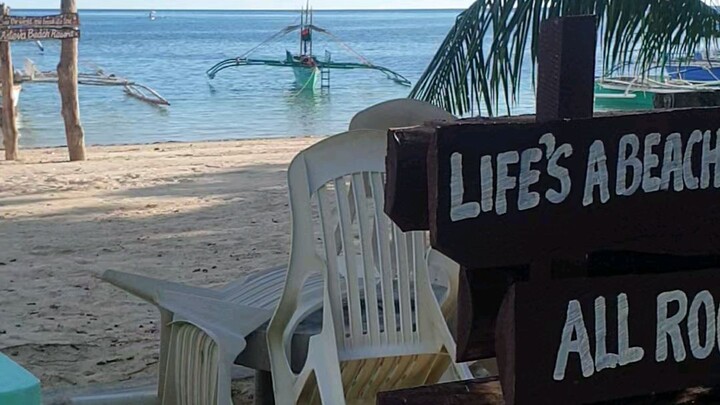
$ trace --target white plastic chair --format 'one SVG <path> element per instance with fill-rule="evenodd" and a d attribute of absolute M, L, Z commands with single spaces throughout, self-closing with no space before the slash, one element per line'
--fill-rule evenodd
<path fill-rule="evenodd" d="M 385 101 L 372 106 L 356 114 L 352 119 L 349 125 L 349 130 L 366 129 L 374 129 L 386 131 L 390 128 L 398 128 L 419 125 L 429 121 L 437 121 L 441 120 L 452 121 L 456 119 L 453 115 L 440 108 L 426 102 L 408 98 Z"/>
<path fill-rule="evenodd" d="M 270 323 L 267 336 L 277 405 L 321 402 L 325 404 L 374 403 L 377 392 L 438 382 L 449 367 L 460 379 L 472 378 L 469 367 L 451 361 L 455 345 L 433 291 L 427 263 L 428 242 L 425 232 L 404 233 L 383 213 L 386 134 L 380 130 L 356 130 L 328 138 L 300 153 L 291 163 L 288 174 L 292 223 L 292 246 L 287 278 L 283 295 Z M 323 280 L 323 320 L 321 333 L 310 339 L 307 359 L 300 373 L 293 372 L 290 365 L 289 341 L 298 323 L 297 309 L 302 299 L 298 288 L 319 269 Z M 317 221 L 313 221 L 308 212 L 317 212 Z M 338 226 L 341 232 L 338 239 L 334 233 Z M 314 374 L 316 384 L 308 384 Z"/>
<path fill-rule="evenodd" d="M 365 129 L 372 130 L 386 131 L 391 128 L 399 128 L 415 126 L 431 121 L 453 121 L 457 119 L 454 115 L 427 102 L 409 98 L 401 98 L 386 101 L 376 104 L 361 111 L 354 115 L 349 125 L 349 131 Z M 459 279 L 459 267 L 450 259 L 436 251 L 431 250 L 429 260 L 434 264 L 430 266 L 434 283 L 449 286 L 448 296 L 456 297 Z M 454 325 L 456 312 L 455 299 L 442 300 L 442 308 L 444 316 L 450 325 Z M 440 268 L 439 272 L 432 271 Z"/>
<path fill-rule="evenodd" d="M 231 283 L 220 289 L 199 288 L 124 272 L 109 270 L 103 274 L 103 279 L 158 307 L 161 313 L 158 394 L 161 404 L 231 404 L 231 371 L 234 361 L 246 346 L 245 337 L 269 320 L 283 290 L 286 273 L 286 265 L 254 274 Z M 305 283 L 301 308 L 295 314 L 298 320 L 322 306 L 322 277 L 319 272 Z M 455 290 L 457 272 L 452 263 L 438 261 L 437 284 L 449 287 L 440 299 L 448 314 L 454 313 L 454 304 Z M 375 138 L 377 159 L 384 159 L 386 140 L 379 135 Z"/>
<path fill-rule="evenodd" d="M 110 270 L 106 271 L 102 278 L 158 307 L 161 314 L 158 396 L 162 405 L 231 405 L 231 373 L 234 361 L 246 346 L 245 337 L 269 320 L 281 294 L 287 268 L 283 266 L 254 274 L 231 283 L 220 289 L 199 288 L 133 274 Z M 323 280 L 319 277 L 309 278 L 304 285 L 301 309 L 296 316 L 302 317 L 320 308 L 322 301 L 321 289 Z"/>

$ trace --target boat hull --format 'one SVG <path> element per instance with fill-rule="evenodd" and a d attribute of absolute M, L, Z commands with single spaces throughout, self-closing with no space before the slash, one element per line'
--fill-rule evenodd
<path fill-rule="evenodd" d="M 689 64 L 681 66 L 675 65 L 666 66 L 666 70 L 671 79 L 679 79 L 694 82 L 720 81 L 720 67 L 713 67 Z"/>
<path fill-rule="evenodd" d="M 293 70 L 297 86 L 302 90 L 307 90 L 311 91 L 318 87 L 320 78 L 320 69 L 316 67 L 293 67 Z"/>
<path fill-rule="evenodd" d="M 627 91 L 623 89 L 615 89 L 606 87 L 596 83 L 595 86 L 595 107 L 602 110 L 633 110 L 654 109 L 654 103 L 655 93 L 650 91 Z"/>

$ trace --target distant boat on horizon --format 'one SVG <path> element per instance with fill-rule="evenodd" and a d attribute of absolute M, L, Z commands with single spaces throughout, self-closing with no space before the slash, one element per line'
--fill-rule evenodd
<path fill-rule="evenodd" d="M 156 12 L 153 10 L 149 12 L 149 19 L 152 21 L 156 20 L 157 16 L 156 18 Z"/>

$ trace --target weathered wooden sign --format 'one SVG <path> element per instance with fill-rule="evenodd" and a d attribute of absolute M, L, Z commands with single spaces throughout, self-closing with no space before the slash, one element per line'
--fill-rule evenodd
<path fill-rule="evenodd" d="M 529 264 L 545 257 L 574 258 L 596 250 L 627 250 L 652 253 L 675 252 L 706 254 L 720 250 L 720 232 L 696 233 L 711 223 L 720 223 L 720 108 L 707 108 L 543 123 L 471 124 L 448 125 L 437 129 L 429 153 L 430 224 L 433 246 L 468 268 L 476 269 Z"/>
<path fill-rule="evenodd" d="M 77 13 L 62 14 L 47 16 L 15 16 L 5 15 L 0 18 L 0 42 L 23 41 L 32 41 L 53 39 L 57 40 L 79 38 L 80 32 L 77 28 L 79 25 L 79 17 Z"/>
<path fill-rule="evenodd" d="M 9 15 L 0 17 L 0 27 L 21 26 L 46 27 L 78 27 L 80 23 L 78 13 L 69 13 L 47 16 L 11 16 Z"/>
<path fill-rule="evenodd" d="M 540 33 L 537 117 L 467 121 L 410 130 L 403 135 L 389 134 L 387 212 L 409 229 L 423 229 L 426 217 L 433 246 L 462 265 L 458 298 L 457 359 L 464 361 L 497 355 L 505 405 L 585 403 L 641 397 L 698 386 L 716 385 L 720 374 L 720 241 L 720 107 L 600 116 L 592 114 L 593 54 L 595 19 L 584 15 L 544 21 Z M 422 206 L 403 211 L 401 206 L 421 197 L 427 183 L 427 217 L 422 216 Z M 425 158 L 427 178 L 417 171 Z M 456 386 L 444 388 L 449 398 Z M 398 196 L 398 189 L 412 196 Z"/>
<path fill-rule="evenodd" d="M 30 41 L 54 39 L 57 40 L 79 38 L 80 34 L 79 30 L 72 28 L 41 28 L 18 27 L 14 28 L 10 28 L 0 29 L 0 41 Z"/>
<path fill-rule="evenodd" d="M 499 360 L 505 367 L 501 370 L 506 403 L 531 404 L 589 403 L 652 393 L 673 391 L 692 386 L 715 385 L 720 377 L 720 275 L 720 269 L 703 270 L 648 276 L 631 275 L 590 279 L 570 279 L 537 284 L 516 283 L 507 296 L 500 317 L 503 325 L 515 325 L 504 330 L 498 330 L 498 341 L 506 346 L 498 349 Z"/>

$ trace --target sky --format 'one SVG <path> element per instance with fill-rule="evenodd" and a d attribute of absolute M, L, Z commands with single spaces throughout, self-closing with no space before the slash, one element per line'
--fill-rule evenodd
<path fill-rule="evenodd" d="M 155 9 L 286 9 L 293 10 L 298 9 L 304 4 L 304 0 L 155 0 L 77 0 L 79 9 Z M 435 9 L 439 8 L 452 9 L 466 8 L 474 1 L 470 0 L 335 0 L 314 0 L 310 2 L 314 9 Z M 11 0 L 6 3 L 12 8 L 19 9 L 35 8 L 42 9 L 52 9 L 59 8 L 60 0 Z"/>

